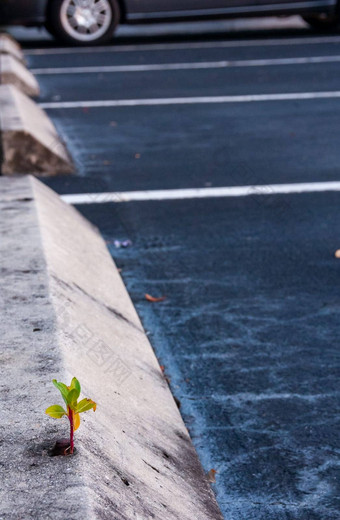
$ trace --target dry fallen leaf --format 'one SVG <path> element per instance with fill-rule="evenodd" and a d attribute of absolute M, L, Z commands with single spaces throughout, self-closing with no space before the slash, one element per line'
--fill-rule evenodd
<path fill-rule="evenodd" d="M 207 474 L 208 479 L 210 483 L 215 483 L 216 481 L 215 476 L 217 472 L 215 469 L 211 469 Z"/>
<path fill-rule="evenodd" d="M 164 296 L 158 297 L 154 297 L 149 294 L 145 294 L 145 299 L 150 302 L 160 302 L 165 300 L 167 298 Z"/>
<path fill-rule="evenodd" d="M 340 258 L 340 249 L 339 249 L 337 250 L 336 250 L 334 255 L 335 257 L 336 258 Z"/>

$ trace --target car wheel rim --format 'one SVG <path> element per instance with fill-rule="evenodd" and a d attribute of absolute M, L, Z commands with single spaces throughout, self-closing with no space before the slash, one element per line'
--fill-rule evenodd
<path fill-rule="evenodd" d="M 61 24 L 68 35 L 77 40 L 90 42 L 98 39 L 105 34 L 110 26 L 112 19 L 112 9 L 108 0 L 65 0 L 62 5 L 61 12 Z"/>

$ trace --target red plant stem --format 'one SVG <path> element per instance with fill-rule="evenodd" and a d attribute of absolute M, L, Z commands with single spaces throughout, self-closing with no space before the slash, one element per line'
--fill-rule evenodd
<path fill-rule="evenodd" d="M 68 406 L 68 416 L 70 423 L 70 454 L 73 454 L 74 450 L 74 413 Z"/>

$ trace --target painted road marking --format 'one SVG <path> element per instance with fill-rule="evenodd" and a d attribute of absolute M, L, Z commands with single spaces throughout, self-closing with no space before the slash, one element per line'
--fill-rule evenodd
<path fill-rule="evenodd" d="M 266 94 L 250 95 L 220 96 L 185 97 L 171 98 L 134 99 L 101 100 L 87 101 L 53 102 L 44 102 L 39 104 L 42 109 L 61 109 L 84 108 L 126 107 L 137 106 L 181 105 L 192 104 L 239 103 L 273 101 L 325 99 L 340 98 L 340 91 L 330 91 L 328 92 L 311 92 L 289 93 Z"/>
<path fill-rule="evenodd" d="M 329 37 L 320 37 L 258 40 L 242 40 L 207 42 L 199 42 L 156 44 L 122 45 L 117 45 L 97 47 L 85 47 L 32 49 L 28 49 L 24 51 L 24 55 L 42 55 L 65 54 L 86 54 L 114 52 L 138 52 L 166 50 L 224 48 L 253 47 L 261 47 L 286 45 L 303 45 L 335 43 L 340 43 L 340 36 L 331 36 Z"/>
<path fill-rule="evenodd" d="M 204 69 L 232 68 L 235 67 L 251 67 L 274 66 L 304 64 L 320 64 L 325 63 L 340 62 L 340 55 L 332 56 L 301 57 L 291 58 L 267 59 L 241 60 L 228 60 L 209 62 L 192 62 L 176 63 L 158 64 L 136 65 L 74 67 L 48 68 L 44 68 L 30 69 L 34 75 L 82 74 L 97 73 L 134 72 L 181 70 Z"/>
<path fill-rule="evenodd" d="M 185 199 L 233 197 L 258 196 L 284 194 L 295 194 L 334 191 L 340 191 L 340 181 L 334 181 L 330 182 L 299 183 L 289 184 L 255 185 L 228 187 L 204 188 L 182 189 L 154 190 L 123 192 L 91 193 L 62 195 L 61 198 L 67 203 L 76 205 L 83 204 L 97 204 L 113 202 L 118 203 L 124 202 L 139 201 L 181 200 Z"/>

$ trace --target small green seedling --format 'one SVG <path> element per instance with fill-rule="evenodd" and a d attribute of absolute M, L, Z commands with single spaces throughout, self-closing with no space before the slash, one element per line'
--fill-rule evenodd
<path fill-rule="evenodd" d="M 80 396 L 81 387 L 79 381 L 74 377 L 71 382 L 70 386 L 68 386 L 63 383 L 59 382 L 55 379 L 52 381 L 55 386 L 60 392 L 64 401 L 67 406 L 67 412 L 61 405 L 53 405 L 46 409 L 45 413 L 53 418 L 61 419 L 64 415 L 68 417 L 70 424 L 70 446 L 66 451 L 73 455 L 74 447 L 74 431 L 78 429 L 80 424 L 80 413 L 87 411 L 91 409 L 96 410 L 96 403 L 90 399 L 85 398 L 78 402 L 79 394 Z"/>

